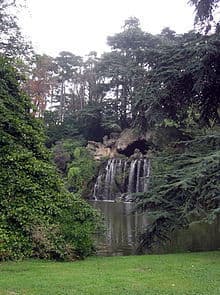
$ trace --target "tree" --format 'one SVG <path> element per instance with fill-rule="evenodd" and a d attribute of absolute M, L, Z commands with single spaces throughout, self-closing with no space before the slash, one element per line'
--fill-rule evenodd
<path fill-rule="evenodd" d="M 31 72 L 27 78 L 23 88 L 28 94 L 31 98 L 33 104 L 35 108 L 34 113 L 36 117 L 43 117 L 49 99 L 51 100 L 56 82 L 56 78 L 54 73 L 56 69 L 56 66 L 52 57 L 45 55 L 36 55 L 33 62 Z"/>
<path fill-rule="evenodd" d="M 52 98 L 54 102 L 59 104 L 56 107 L 59 113 L 60 117 L 60 122 L 63 122 L 67 109 L 71 106 L 78 109 L 82 109 L 85 103 L 84 98 L 84 87 L 83 82 L 81 78 L 82 72 L 82 58 L 73 54 L 74 53 L 62 51 L 55 59 L 56 66 L 57 68 L 55 72 L 56 73 L 57 81 L 56 88 L 54 89 L 54 93 Z"/>
<path fill-rule="evenodd" d="M 106 93 L 109 89 L 108 85 L 106 85 L 105 81 L 106 77 L 104 77 L 102 71 L 101 71 L 99 66 L 100 62 L 100 58 L 97 57 L 97 53 L 93 51 L 88 54 L 87 58 L 83 64 L 83 78 L 85 82 L 85 101 L 88 103 L 102 103 Z"/>
<path fill-rule="evenodd" d="M 67 183 L 69 190 L 73 190 L 78 192 L 81 194 L 88 194 L 89 190 L 90 188 L 91 190 L 91 181 L 94 180 L 94 175 L 98 174 L 97 173 L 97 163 L 92 157 L 86 149 L 85 147 L 77 147 L 74 149 L 73 156 L 73 160 L 69 163 L 68 168 L 67 179 Z"/>
<path fill-rule="evenodd" d="M 142 93 L 141 98 L 137 104 L 137 109 L 141 109 L 145 111 L 144 116 L 137 116 L 137 121 L 144 121 L 146 125 L 162 124 L 163 120 L 168 119 L 173 121 L 180 127 L 185 127 L 189 124 L 197 124 L 211 126 L 220 122 L 218 109 L 220 104 L 219 91 L 220 84 L 219 77 L 219 67 L 218 60 L 220 51 L 218 34 L 207 36 L 190 32 L 190 33 L 178 36 L 175 41 L 165 43 L 152 53 L 152 59 L 154 59 L 154 63 L 151 68 L 146 74 L 146 78 Z"/>
<path fill-rule="evenodd" d="M 79 111 L 79 115 L 77 123 L 80 133 L 88 140 L 92 140 L 101 141 L 104 135 L 104 130 L 102 126 L 102 110 L 101 105 L 100 105 L 96 103 L 89 103 L 80 113 Z"/>
<path fill-rule="evenodd" d="M 200 28 L 204 30 L 205 33 L 208 33 L 211 29 L 213 25 L 217 25 L 216 24 L 214 17 L 214 13 L 217 9 L 219 6 L 219 0 L 189 0 L 188 3 L 195 7 L 195 13 L 196 11 L 195 20 L 195 24 L 199 25 Z M 219 23 L 219 20 L 217 20 L 217 23 Z"/>
<path fill-rule="evenodd" d="M 108 43 L 111 47 L 112 51 L 103 55 L 98 66 L 105 77 L 110 89 L 106 96 L 109 94 L 114 97 L 117 107 L 118 121 L 121 127 L 125 128 L 131 125 L 131 121 L 135 118 L 136 114 L 135 106 L 139 97 L 139 93 L 143 86 L 146 72 L 150 66 L 151 62 L 151 52 L 158 44 L 159 38 L 156 37 L 142 31 L 139 25 L 139 20 L 135 18 L 126 19 L 122 32 L 108 38 Z"/>
<path fill-rule="evenodd" d="M 32 107 L 31 103 L 28 97 L 20 91 L 17 80 L 19 76 L 17 72 L 10 66 L 8 61 L 1 58 L 0 63 L 0 174 L 0 260 L 9 259 L 16 259 L 24 257 L 59 258 L 59 259 L 83 257 L 91 253 L 93 246 L 92 239 L 92 235 L 96 227 L 97 220 L 95 212 L 84 202 L 79 198 L 68 193 L 65 189 L 63 184 L 50 160 L 49 154 L 44 145 L 44 130 L 40 121 L 36 119 L 30 111 Z M 70 230 L 69 225 L 70 223 L 72 227 Z"/>
<path fill-rule="evenodd" d="M 152 162 L 152 170 L 149 191 L 145 196 L 139 196 L 138 208 L 142 211 L 146 211 L 152 222 L 147 226 L 146 231 L 140 236 L 140 250 L 147 249 L 148 251 L 154 249 L 154 246 L 160 244 L 169 240 L 171 233 L 178 229 L 187 228 L 192 221 L 202 221 L 212 223 L 218 215 L 220 211 L 220 154 L 219 150 L 220 146 L 220 139 L 219 134 L 214 133 L 207 136 L 199 136 L 190 141 L 180 142 L 168 148 L 164 147 L 164 151 L 156 154 Z"/>
<path fill-rule="evenodd" d="M 179 132 L 180 136 L 174 139 L 165 138 L 165 145 L 157 139 L 157 143 L 152 161 L 150 186 L 148 193 L 137 196 L 138 200 L 138 207 L 152 217 L 151 222 L 147 227 L 140 240 L 140 248 L 151 249 L 157 244 L 168 240 L 173 231 L 187 227 L 193 221 L 200 221 L 213 222 L 220 209 L 219 195 L 220 189 L 219 185 L 220 157 L 219 150 L 220 98 L 219 94 L 220 88 L 219 54 L 220 52 L 219 33 L 207 36 L 191 32 L 181 35 L 173 35 L 168 39 L 162 31 L 161 37 L 163 42 L 152 53 L 152 65 L 146 74 L 146 78 L 141 98 L 135 107 L 144 111 L 136 117 L 136 122 L 144 128 L 157 130 L 157 138 L 170 126 Z M 186 139 L 182 139 L 184 132 Z"/>
<path fill-rule="evenodd" d="M 22 35 L 21 31 L 18 24 L 16 15 L 15 11 L 17 7 L 17 0 L 1 0 L 0 3 L 0 53 L 10 58 L 15 58 L 26 60 L 30 58 L 32 54 L 32 48 L 29 42 L 27 42 Z"/>

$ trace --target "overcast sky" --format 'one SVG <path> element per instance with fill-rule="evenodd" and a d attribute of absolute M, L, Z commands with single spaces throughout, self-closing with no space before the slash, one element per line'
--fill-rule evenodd
<path fill-rule="evenodd" d="M 151 33 L 159 33 L 165 27 L 169 27 L 179 33 L 187 32 L 193 28 L 193 8 L 187 5 L 187 0 L 61 0 L 27 0 L 28 9 L 26 13 L 21 15 L 21 23 L 25 33 L 32 41 L 37 52 L 44 53 L 54 56 L 63 50 L 67 50 L 79 55 L 83 56 L 94 50 L 100 53 L 107 50 L 106 37 L 112 35 L 120 31 L 125 19 L 134 16 L 140 19 L 142 29 Z"/>

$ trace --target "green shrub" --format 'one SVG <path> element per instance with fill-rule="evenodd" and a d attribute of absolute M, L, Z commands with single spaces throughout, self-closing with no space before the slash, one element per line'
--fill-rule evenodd
<path fill-rule="evenodd" d="M 26 257 L 54 258 L 59 259 L 73 259 L 86 256 L 92 249 L 92 237 L 93 233 L 96 229 L 98 220 L 96 215 L 86 203 L 67 192 L 62 181 L 59 177 L 54 166 L 50 162 L 49 154 L 44 144 L 45 140 L 44 131 L 41 122 L 35 118 L 31 111 L 32 106 L 30 100 L 21 92 L 17 81 L 18 77 L 17 72 L 10 66 L 6 60 L 0 58 L 0 260 L 13 259 L 18 259 Z M 67 220 L 67 216 L 71 216 L 73 222 L 67 226 L 72 226 L 72 238 L 70 239 L 66 233 Z"/>
<path fill-rule="evenodd" d="M 90 234 L 93 233 L 94 235 L 97 231 L 101 231 L 102 229 L 100 225 L 101 223 L 101 215 L 96 211 L 86 202 L 79 198 L 75 198 L 71 206 L 70 211 L 69 208 L 63 210 L 63 214 L 61 217 L 61 226 L 65 239 L 70 245 L 74 245 L 74 252 L 78 258 L 82 258 L 91 254 L 94 252 L 94 242 L 93 237 L 95 236 Z"/>
<path fill-rule="evenodd" d="M 79 193 L 89 193 L 84 191 L 89 188 L 89 185 L 92 180 L 96 174 L 97 170 L 97 164 L 92 157 L 84 147 L 78 147 L 74 149 L 74 159 L 69 165 L 68 170 L 67 181 L 68 187 L 69 189 Z"/>

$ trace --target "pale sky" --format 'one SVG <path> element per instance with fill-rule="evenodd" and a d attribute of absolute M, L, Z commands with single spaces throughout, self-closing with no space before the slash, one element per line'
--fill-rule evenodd
<path fill-rule="evenodd" d="M 94 50 L 101 53 L 107 50 L 106 40 L 107 36 L 120 32 L 125 20 L 132 16 L 139 18 L 142 30 L 152 33 L 160 33 L 164 27 L 169 27 L 179 33 L 187 32 L 193 28 L 193 8 L 187 5 L 188 0 L 93 0 L 27 0 L 28 12 L 21 15 L 21 24 L 25 33 L 32 41 L 35 48 L 38 53 L 45 53 L 49 55 L 55 56 L 61 51 L 70 51 L 75 54 L 83 56 Z"/>

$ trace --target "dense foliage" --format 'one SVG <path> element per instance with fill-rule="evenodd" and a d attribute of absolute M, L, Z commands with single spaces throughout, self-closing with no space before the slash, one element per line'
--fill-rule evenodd
<path fill-rule="evenodd" d="M 220 54 L 219 31 L 209 35 L 203 35 L 194 31 L 183 34 L 177 34 L 168 28 L 163 29 L 160 35 L 152 35 L 141 30 L 138 19 L 132 18 L 126 20 L 122 32 L 108 38 L 108 43 L 111 47 L 111 51 L 103 54 L 99 59 L 93 52 L 85 63 L 81 60 L 67 53 L 62 53 L 57 64 L 60 68 L 60 60 L 68 59 L 68 65 L 72 65 L 72 73 L 68 71 L 69 75 L 64 82 L 74 90 L 65 93 L 65 100 L 60 100 L 63 96 L 56 95 L 58 104 L 54 113 L 58 118 L 52 123 L 45 117 L 49 132 L 57 135 L 52 140 L 68 137 L 68 132 L 74 132 L 74 136 L 83 135 L 86 140 L 101 140 L 104 135 L 130 127 L 138 127 L 142 132 L 152 130 L 157 137 L 154 141 L 154 154 L 152 170 L 151 188 L 149 193 L 139 197 L 139 208 L 154 216 L 153 220 L 142 237 L 141 246 L 151 247 L 159 240 L 168 238 L 171 231 L 188 225 L 193 218 L 211 220 L 219 210 L 219 188 L 218 184 L 219 174 L 219 141 L 214 139 L 218 135 L 213 135 L 213 128 L 217 128 L 220 123 L 220 73 L 219 62 Z M 80 164 L 76 160 L 69 170 L 68 177 L 73 179 L 73 187 L 78 186 L 76 180 L 80 181 Z M 175 134 L 175 138 L 166 138 L 166 131 L 169 127 Z M 206 136 L 201 135 L 200 128 L 204 130 Z M 53 133 L 51 127 L 60 131 Z M 176 146 L 185 146 L 181 150 Z M 81 61 L 76 66 L 76 60 Z M 173 142 L 178 142 L 174 148 Z"/>
<path fill-rule="evenodd" d="M 108 43 L 112 50 L 103 54 L 99 59 L 93 51 L 85 60 L 68 52 L 61 52 L 59 56 L 54 59 L 43 56 L 38 58 L 35 73 L 33 77 L 32 86 L 40 81 L 47 81 L 45 91 L 43 82 L 38 85 L 37 93 L 42 95 L 41 100 L 50 100 L 51 110 L 44 112 L 45 103 L 39 114 L 44 115 L 49 137 L 49 146 L 58 140 L 83 135 L 85 139 L 99 141 L 106 135 L 134 126 L 138 126 L 142 129 L 149 129 L 168 124 L 183 128 L 191 127 L 196 124 L 212 126 L 219 122 L 219 62 L 219 32 L 208 36 L 193 32 L 178 34 L 168 28 L 163 29 L 160 35 L 154 35 L 144 32 L 140 27 L 138 19 L 130 17 L 125 23 L 122 32 L 108 38 Z M 40 103 L 36 106 L 40 109 Z"/>
<path fill-rule="evenodd" d="M 16 259 L 30 256 L 52 258 L 70 258 L 83 257 L 92 252 L 92 235 L 97 227 L 98 218 L 96 213 L 81 199 L 68 193 L 65 188 L 54 167 L 50 162 L 48 152 L 44 145 L 44 132 L 41 122 L 33 117 L 32 106 L 28 97 L 23 94 L 19 89 L 17 72 L 9 65 L 7 61 L 1 58 L 0 63 L 0 181 L 0 259 Z"/>
<path fill-rule="evenodd" d="M 69 190 L 73 190 L 81 193 L 86 191 L 87 189 L 87 193 L 91 191 L 91 186 L 89 191 L 88 187 L 92 179 L 93 180 L 94 180 L 94 176 L 98 173 L 96 172 L 97 166 L 97 164 L 92 157 L 84 147 L 79 147 L 74 149 L 74 157 L 73 161 L 69 164 L 67 178 L 68 176 L 68 180 L 67 182 Z"/>
<path fill-rule="evenodd" d="M 196 11 L 195 18 L 195 24 L 199 26 L 202 31 L 203 29 L 205 33 L 207 33 L 211 30 L 214 25 L 214 28 L 217 24 L 217 28 L 218 30 L 219 23 L 219 19 L 216 20 L 216 12 L 219 7 L 219 0 L 189 0 L 188 3 L 189 3 L 195 7 L 195 13 Z"/>
<path fill-rule="evenodd" d="M 153 215 L 152 222 L 142 236 L 141 247 L 151 248 L 159 240 L 167 239 L 171 231 L 186 226 L 194 219 L 212 220 L 219 211 L 219 168 L 220 80 L 220 57 L 219 24 L 215 23 L 213 15 L 219 4 L 219 0 L 190 0 L 196 11 L 196 22 L 201 28 L 200 33 L 193 31 L 183 34 L 179 34 L 165 27 L 159 35 L 153 35 L 142 30 L 138 18 L 132 17 L 125 21 L 122 31 L 106 39 L 111 49 L 100 57 L 94 51 L 84 58 L 63 50 L 56 58 L 36 54 L 30 63 L 30 48 L 23 38 L 18 25 L 16 16 L 12 14 L 16 1 L 4 0 L 0 4 L 0 53 L 9 57 L 18 69 L 21 60 L 20 66 L 27 78 L 25 83 L 5 59 L 0 59 L 0 211 L 0 259 L 17 258 L 29 256 L 65 258 L 82 257 L 92 252 L 92 234 L 96 228 L 97 215 L 85 202 L 67 192 L 66 188 L 75 193 L 83 195 L 90 185 L 96 172 L 96 165 L 85 149 L 85 145 L 88 140 L 102 141 L 103 136 L 122 131 L 126 128 L 139 128 L 142 132 L 149 131 L 156 135 L 153 144 L 152 172 L 149 193 L 137 196 L 139 209 Z M 64 185 L 52 164 L 47 150 L 44 141 L 52 149 L 53 159 L 66 184 Z M 176 138 L 166 136 L 166 132 L 170 127 Z M 28 93 L 32 101 L 20 91 L 18 84 Z M 45 139 L 42 120 L 46 127 L 47 139 Z M 201 32 L 209 33 L 214 24 L 215 31 L 208 35 Z M 201 127 L 205 134 L 200 132 Z"/>
<path fill-rule="evenodd" d="M 81 139 L 72 138 L 67 140 L 59 141 L 52 147 L 52 157 L 65 182 L 67 189 L 72 192 L 79 194 L 84 197 L 84 196 L 88 196 L 91 192 L 94 180 L 94 178 L 97 174 L 98 164 L 91 155 L 85 146 L 85 141 Z"/>
<path fill-rule="evenodd" d="M 157 154 L 152 161 L 152 172 L 149 190 L 146 196 L 139 197 L 139 210 L 143 211 L 147 211 L 152 220 L 146 231 L 141 237 L 140 250 L 145 248 L 152 249 L 157 244 L 168 239 L 173 231 L 180 228 L 186 227 L 193 221 L 203 220 L 207 222 L 212 222 L 220 212 L 220 135 L 215 133 L 214 134 L 200 136 L 191 141 L 179 142 Z"/>
<path fill-rule="evenodd" d="M 148 111 L 144 115 L 140 113 L 136 120 L 143 124 L 143 118 L 148 126 L 159 124 L 168 119 L 173 121 L 177 127 L 186 128 L 194 126 L 212 126 L 220 122 L 218 109 L 220 104 L 219 95 L 220 80 L 219 63 L 218 63 L 220 51 L 219 34 L 217 33 L 211 36 L 206 37 L 199 34 L 189 33 L 176 37 L 158 49 L 152 52 L 152 57 L 154 64 L 146 76 L 145 87 L 143 87 L 142 98 L 138 103 L 138 107 Z"/>

